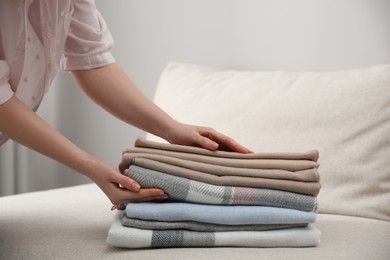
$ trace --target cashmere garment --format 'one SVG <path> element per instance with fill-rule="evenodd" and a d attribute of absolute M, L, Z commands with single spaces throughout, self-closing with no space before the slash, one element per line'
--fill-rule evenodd
<path fill-rule="evenodd" d="M 287 180 L 283 180 L 264 178 L 257 178 L 241 176 L 218 176 L 202 172 L 171 165 L 148 159 L 142 158 L 133 158 L 133 164 L 141 167 L 166 173 L 168 174 L 199 181 L 215 185 L 234 186 L 260 188 L 264 188 L 288 191 L 304 194 L 315 196 L 318 195 L 321 186 L 319 182 L 303 182 Z"/>
<path fill-rule="evenodd" d="M 300 159 L 292 160 L 294 159 L 266 159 L 244 158 L 231 158 L 227 157 L 213 156 L 172 151 L 154 149 L 150 148 L 140 148 L 136 147 L 126 149 L 122 156 L 122 160 L 119 166 L 121 170 L 130 164 L 132 162 L 127 159 L 127 154 L 136 153 L 146 153 L 163 155 L 177 158 L 206 163 L 225 166 L 244 168 L 267 169 L 278 169 L 290 171 L 296 171 L 309 169 L 314 168 L 318 168 L 319 164 L 315 161 Z M 243 156 L 246 154 L 239 154 Z"/>
<path fill-rule="evenodd" d="M 161 202 L 143 202 L 139 203 L 131 203 L 127 204 L 125 211 L 127 217 L 146 220 L 165 221 L 193 221 L 205 223 L 229 225 L 242 225 L 265 224 L 306 224 L 315 222 L 315 213 L 285 208 L 281 208 L 258 206 L 235 206 L 213 205 L 189 203 Z"/>
<path fill-rule="evenodd" d="M 233 152 L 219 151 L 221 150 L 211 151 L 204 148 L 182 145 L 173 144 L 169 144 L 158 142 L 151 141 L 144 138 L 139 137 L 135 142 L 135 147 L 139 147 L 156 149 L 160 150 L 175 151 L 194 154 L 200 154 L 210 156 L 229 158 L 255 159 L 277 159 L 300 160 L 306 160 L 317 161 L 319 157 L 319 153 L 317 150 L 313 150 L 303 153 L 282 153 L 284 152 L 276 153 L 253 153 L 245 154 Z"/>
<path fill-rule="evenodd" d="M 181 230 L 149 230 L 127 227 L 122 225 L 123 212 L 117 212 L 114 220 L 108 232 L 107 241 L 110 246 L 129 248 L 155 248 L 178 247 L 308 247 L 317 246 L 320 240 L 321 232 L 312 225 L 305 227 L 263 231 L 240 231 L 218 232 L 200 232 Z"/>
<path fill-rule="evenodd" d="M 240 176 L 258 178 L 280 179 L 287 180 L 291 180 L 307 182 L 319 182 L 319 175 L 316 167 L 299 171 L 289 171 L 277 169 L 256 169 L 241 167 L 232 167 L 216 165 L 171 157 L 163 155 L 146 153 L 125 153 L 119 168 L 122 173 L 132 165 L 137 158 L 148 159 L 172 165 L 207 173 L 219 176 Z"/>
<path fill-rule="evenodd" d="M 297 227 L 304 227 L 309 224 L 265 224 L 243 225 L 229 225 L 213 224 L 191 221 L 177 221 L 173 222 L 167 221 L 161 221 L 145 220 L 141 219 L 131 218 L 124 216 L 122 219 L 122 225 L 141 229 L 156 230 L 169 230 L 178 229 L 196 231 L 207 232 L 211 232 L 244 231 L 260 231 L 280 229 L 290 228 Z"/>
<path fill-rule="evenodd" d="M 289 192 L 277 190 L 254 188 L 227 186 L 218 186 L 171 175 L 155 171 L 133 165 L 129 167 L 128 176 L 136 181 L 144 188 L 159 188 L 164 190 L 169 196 L 171 200 L 208 204 L 235 205 L 258 205 L 274 207 L 287 208 L 295 209 L 305 211 L 315 211 L 317 203 L 316 197 L 312 196 Z"/>

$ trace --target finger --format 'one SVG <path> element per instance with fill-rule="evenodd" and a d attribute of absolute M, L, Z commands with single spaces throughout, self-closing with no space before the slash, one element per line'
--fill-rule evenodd
<path fill-rule="evenodd" d="M 218 150 L 222 150 L 231 151 L 242 153 L 251 153 L 252 151 L 236 142 L 231 138 L 223 134 L 218 132 L 213 129 L 207 128 L 206 127 L 202 133 L 200 134 L 210 139 L 219 144 Z"/>
<path fill-rule="evenodd" d="M 118 195 L 117 203 L 115 204 L 126 204 L 130 202 L 138 202 L 145 201 L 158 200 L 167 199 L 168 195 L 164 193 L 165 192 L 160 189 L 153 188 L 147 189 L 140 189 L 139 192 L 135 193 L 128 190 L 122 188 Z"/>
<path fill-rule="evenodd" d="M 156 196 L 150 197 L 135 198 L 124 200 L 122 200 L 120 204 L 114 204 L 111 208 L 111 210 L 116 210 L 114 209 L 123 210 L 125 209 L 127 204 L 131 203 L 135 203 L 151 201 L 159 201 L 168 199 L 168 195 L 165 194 L 160 196 L 154 197 Z"/>
<path fill-rule="evenodd" d="M 242 153 L 251 153 L 252 151 L 245 147 L 241 145 L 231 138 L 225 135 L 214 130 L 215 131 L 208 132 L 208 137 L 214 141 L 219 143 L 219 149 L 222 150 L 237 152 Z"/>
<path fill-rule="evenodd" d="M 217 150 L 219 147 L 219 143 L 218 143 L 207 137 L 200 135 L 199 139 L 198 140 L 199 145 L 204 148 L 211 150 Z"/>
<path fill-rule="evenodd" d="M 124 175 L 118 174 L 115 179 L 111 180 L 121 185 L 123 187 L 133 192 L 139 192 L 140 188 L 141 188 L 139 184 L 134 180 L 126 175 L 126 176 Z"/>
<path fill-rule="evenodd" d="M 248 153 L 252 153 L 252 151 L 245 147 L 241 145 L 232 139 L 230 138 L 229 138 L 225 140 L 222 146 L 227 150 L 228 150 L 240 153 L 244 153 L 244 154 Z"/>

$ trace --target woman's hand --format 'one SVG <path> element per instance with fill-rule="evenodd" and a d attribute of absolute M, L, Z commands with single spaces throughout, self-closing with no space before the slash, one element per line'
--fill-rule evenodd
<path fill-rule="evenodd" d="M 198 146 L 212 150 L 218 149 L 243 153 L 250 153 L 251 151 L 236 142 L 232 139 L 216 131 L 212 128 L 188 125 L 178 122 L 144 96 L 142 93 L 117 64 L 112 64 L 92 70 L 73 71 L 74 75 L 82 88 L 95 102 L 120 119 L 138 128 L 163 138 L 171 143 L 176 144 Z"/>
<path fill-rule="evenodd" d="M 175 121 L 175 125 L 171 127 L 171 130 L 164 137 L 167 141 L 173 144 L 187 145 L 194 146 L 199 146 L 211 150 L 220 150 L 236 152 L 243 153 L 249 153 L 253 152 L 241 145 L 235 141 L 231 138 L 209 127 L 196 126 L 192 125 L 183 124 Z"/>
<path fill-rule="evenodd" d="M 123 204 L 133 201 L 141 201 L 161 199 L 165 199 L 167 197 L 161 189 L 140 189 L 139 185 L 132 179 L 123 175 L 116 169 L 112 166 L 96 158 L 79 148 L 50 126 L 14 96 L 8 101 L 0 106 L 0 130 L 16 141 L 59 162 L 80 173 L 88 177 L 96 183 L 107 196 L 114 205 Z"/>
<path fill-rule="evenodd" d="M 90 177 L 100 188 L 106 195 L 110 200 L 112 204 L 117 206 L 118 209 L 123 209 L 122 205 L 125 205 L 130 202 L 136 202 L 167 199 L 168 197 L 163 190 L 155 188 L 141 189 L 138 183 L 132 179 L 127 176 L 123 175 L 116 169 L 114 167 L 104 163 L 98 163 L 95 171 L 93 175 L 90 175 Z"/>

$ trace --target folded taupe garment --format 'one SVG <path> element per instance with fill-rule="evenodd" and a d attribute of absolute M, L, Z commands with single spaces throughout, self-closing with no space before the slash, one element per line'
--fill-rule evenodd
<path fill-rule="evenodd" d="M 135 147 L 149 148 L 170 151 L 184 152 L 187 153 L 227 158 L 248 159 L 281 159 L 304 160 L 317 161 L 319 157 L 319 153 L 317 150 L 313 150 L 303 153 L 287 153 L 283 152 L 273 153 L 255 153 L 245 154 L 233 152 L 229 152 L 217 150 L 218 151 L 212 151 L 202 148 L 190 146 L 163 143 L 151 141 L 144 138 L 138 138 L 135 142 Z"/>
<path fill-rule="evenodd" d="M 308 182 L 318 182 L 320 178 L 316 167 L 305 170 L 297 171 L 289 171 L 277 169 L 256 169 L 241 167 L 242 168 L 216 165 L 177 158 L 164 155 L 147 153 L 127 153 L 125 152 L 119 168 L 122 173 L 135 161 L 135 158 L 143 158 L 167 164 L 181 167 L 218 176 L 241 176 L 257 178 L 263 178 L 278 179 L 299 181 Z"/>
<path fill-rule="evenodd" d="M 123 160 L 119 166 L 122 172 L 131 164 L 127 155 L 134 153 L 142 153 L 163 155 L 193 161 L 207 163 L 217 165 L 244 168 L 267 169 L 277 169 L 289 171 L 298 171 L 320 167 L 317 162 L 318 156 L 318 151 L 315 150 L 304 153 L 259 153 L 243 154 L 231 152 L 217 151 L 212 151 L 202 148 L 178 145 L 158 143 L 139 138 L 135 143 L 136 147 L 126 149 L 123 153 Z"/>
<path fill-rule="evenodd" d="M 194 170 L 176 166 L 170 164 L 158 162 L 158 161 L 142 158 L 134 158 L 132 164 L 145 168 L 193 180 L 195 180 L 211 184 L 225 186 L 236 186 L 260 188 L 264 188 L 282 190 L 315 196 L 319 193 L 321 186 L 319 182 L 306 182 L 290 180 L 255 177 L 247 177 L 241 174 L 234 176 L 219 176 L 200 171 L 196 171 Z M 239 172 L 239 168 L 232 168 Z"/>

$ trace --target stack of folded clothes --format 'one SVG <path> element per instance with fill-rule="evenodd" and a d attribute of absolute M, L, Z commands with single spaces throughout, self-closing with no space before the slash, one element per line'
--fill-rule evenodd
<path fill-rule="evenodd" d="M 321 188 L 318 173 L 318 151 L 315 150 L 303 153 L 259 153 L 243 154 L 220 151 L 211 151 L 201 148 L 160 143 L 138 138 L 134 147 L 125 150 L 119 167 L 120 171 L 137 181 L 144 188 L 162 188 L 169 196 L 169 201 L 159 202 L 129 203 L 124 212 L 117 213 L 109 231 L 107 241 L 111 246 L 129 248 L 174 247 L 219 247 L 223 246 L 240 247 L 306 247 L 319 245 L 321 232 L 313 226 L 317 204 L 317 196 Z"/>

